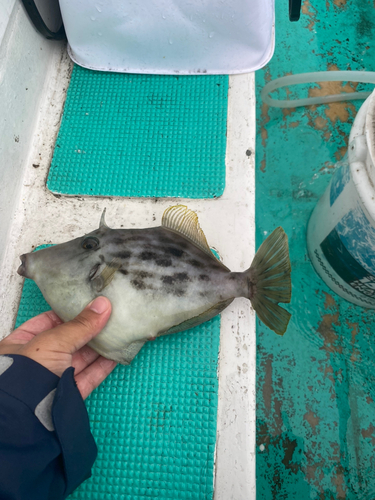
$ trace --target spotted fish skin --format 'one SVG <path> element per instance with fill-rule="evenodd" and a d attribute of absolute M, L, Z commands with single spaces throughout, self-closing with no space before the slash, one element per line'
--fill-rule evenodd
<path fill-rule="evenodd" d="M 95 297 L 101 295 L 108 297 L 112 304 L 112 314 L 105 328 L 90 344 L 98 353 L 124 364 L 129 364 L 145 342 L 160 335 L 177 332 L 204 322 L 220 312 L 236 297 L 243 296 L 251 300 L 255 290 L 254 272 L 250 270 L 244 273 L 233 273 L 212 254 L 202 233 L 196 222 L 186 225 L 187 236 L 180 232 L 181 222 L 181 217 L 175 222 L 166 221 L 170 227 L 163 226 L 143 229 L 110 229 L 103 220 L 98 229 L 80 238 L 21 257 L 22 263 L 18 273 L 35 280 L 52 309 L 65 321 L 72 319 Z"/>
<path fill-rule="evenodd" d="M 116 231 L 110 230 L 104 239 L 108 241 L 107 263 L 114 259 L 120 259 L 121 263 L 120 273 L 126 280 L 129 286 L 144 293 L 150 298 L 155 298 L 163 295 L 167 297 L 171 295 L 183 298 L 189 296 L 191 301 L 195 294 L 207 298 L 210 302 L 229 298 L 227 288 L 232 298 L 234 293 L 238 293 L 238 283 L 228 277 L 229 272 L 219 261 L 206 255 L 197 247 L 181 236 L 162 227 L 141 230 L 122 230 Z M 215 288 L 220 284 L 224 286 L 222 290 Z M 110 233 L 116 233 L 115 237 Z"/>

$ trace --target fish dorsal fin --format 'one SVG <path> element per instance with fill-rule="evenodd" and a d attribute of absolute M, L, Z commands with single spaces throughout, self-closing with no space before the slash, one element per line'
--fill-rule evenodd
<path fill-rule="evenodd" d="M 181 234 L 192 241 L 204 251 L 211 254 L 211 251 L 203 231 L 200 227 L 197 214 L 183 205 L 176 205 L 165 210 L 162 219 L 162 226 L 172 230 Z"/>
<path fill-rule="evenodd" d="M 165 210 L 162 219 L 162 226 L 178 233 L 193 242 L 196 246 L 219 262 L 211 251 L 203 231 L 200 227 L 197 214 L 183 205 L 176 205 Z"/>

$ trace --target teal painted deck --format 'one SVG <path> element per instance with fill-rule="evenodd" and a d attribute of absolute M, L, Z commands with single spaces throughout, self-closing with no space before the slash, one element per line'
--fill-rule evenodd
<path fill-rule="evenodd" d="M 257 499 L 317 500 L 340 499 L 371 500 L 375 498 L 375 327 L 374 312 L 350 304 L 339 297 L 324 284 L 312 268 L 306 250 L 306 229 L 309 217 L 318 200 L 328 185 L 332 174 L 345 153 L 350 130 L 356 113 L 362 102 L 282 110 L 262 105 L 259 93 L 265 82 L 287 74 L 331 69 L 375 71 L 375 8 L 372 0 L 350 0 L 304 1 L 299 23 L 289 23 L 287 16 L 287 3 L 276 0 L 276 52 L 269 65 L 256 74 L 258 98 L 257 119 L 256 221 L 258 246 L 277 225 L 282 225 L 289 236 L 292 266 L 293 297 L 289 309 L 293 316 L 285 337 L 278 337 L 257 321 Z M 343 82 L 301 87 L 288 90 L 290 96 L 317 95 L 372 87 Z"/>

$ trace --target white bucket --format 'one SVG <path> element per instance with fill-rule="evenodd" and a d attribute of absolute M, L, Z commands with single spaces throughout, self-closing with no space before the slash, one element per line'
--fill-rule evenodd
<path fill-rule="evenodd" d="M 335 172 L 327 189 L 315 208 L 309 222 L 307 232 L 307 244 L 309 255 L 316 270 L 329 287 L 339 295 L 349 301 L 367 308 L 375 308 L 375 122 L 375 90 L 361 107 L 356 117 L 350 134 L 347 161 Z"/>

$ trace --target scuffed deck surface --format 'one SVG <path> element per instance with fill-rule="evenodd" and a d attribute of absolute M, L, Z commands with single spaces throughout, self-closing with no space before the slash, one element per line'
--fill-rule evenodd
<path fill-rule="evenodd" d="M 375 11 L 373 1 L 329 0 L 325 2 L 304 1 L 300 23 L 289 23 L 286 2 L 276 2 L 276 52 L 269 65 L 256 73 L 258 96 L 257 124 L 256 214 L 258 246 L 277 225 L 282 225 L 289 236 L 292 265 L 293 296 L 290 308 L 292 319 L 285 337 L 278 337 L 257 321 L 257 500 L 279 499 L 296 500 L 359 499 L 375 499 L 375 325 L 374 312 L 352 305 L 340 298 L 323 283 L 315 272 L 308 258 L 306 246 L 306 229 L 309 217 L 319 198 L 326 188 L 335 169 L 345 153 L 350 129 L 361 102 L 282 110 L 262 105 L 259 92 L 266 81 L 288 74 L 331 69 L 375 71 Z M 290 89 L 289 96 L 312 96 L 364 88 L 371 90 L 371 86 L 335 82 L 316 85 L 308 91 L 306 87 Z"/>

